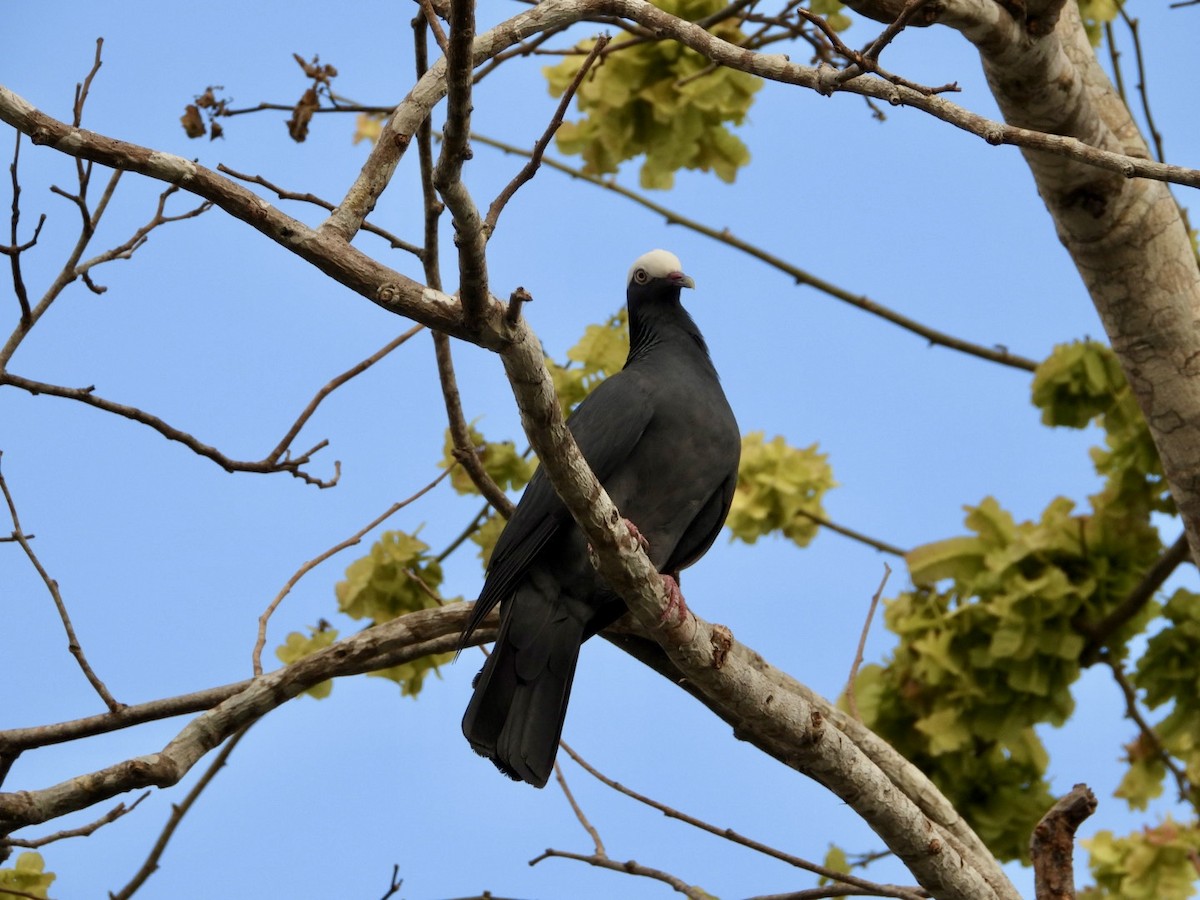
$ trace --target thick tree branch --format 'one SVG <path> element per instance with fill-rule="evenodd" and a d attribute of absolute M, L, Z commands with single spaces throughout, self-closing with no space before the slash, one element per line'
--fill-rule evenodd
<path fill-rule="evenodd" d="M 1072 900 L 1076 897 L 1073 870 L 1074 838 L 1079 825 L 1094 813 L 1097 807 L 1097 800 L 1086 784 L 1076 784 L 1071 792 L 1056 802 L 1035 827 L 1031 841 L 1031 854 L 1035 877 L 1036 900 Z"/>
<path fill-rule="evenodd" d="M 203 756 L 241 729 L 311 687 L 330 678 L 373 671 L 456 648 L 470 609 L 468 604 L 458 603 L 412 613 L 362 631 L 285 667 L 245 683 L 241 689 L 191 721 L 161 751 L 127 760 L 46 788 L 0 794 L 0 838 L 20 828 L 44 822 L 132 790 L 151 786 L 166 787 L 177 783 Z M 489 641 L 495 638 L 497 617 L 493 616 L 472 640 Z M 0 755 L 11 752 L 13 732 L 0 732 Z M 111 722 L 120 717 L 115 714 L 106 718 Z"/>

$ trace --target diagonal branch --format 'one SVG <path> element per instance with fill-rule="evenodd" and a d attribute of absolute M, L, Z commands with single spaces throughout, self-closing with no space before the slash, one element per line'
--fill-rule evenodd
<path fill-rule="evenodd" d="M 329 441 L 323 440 L 295 458 L 286 452 L 273 451 L 271 455 L 259 461 L 241 461 L 230 458 L 213 446 L 205 444 L 193 436 L 138 408 L 114 402 L 95 395 L 93 386 L 82 388 L 70 388 L 32 380 L 9 372 L 0 372 L 0 385 L 8 384 L 35 395 L 44 394 L 74 400 L 104 411 L 116 414 L 147 426 L 170 440 L 177 441 L 195 453 L 211 460 L 229 472 L 269 473 L 286 472 L 310 484 L 325 488 L 335 486 L 340 476 L 340 463 L 335 462 L 335 475 L 329 479 L 318 479 L 301 468 L 310 462 L 314 454 L 326 446 Z"/>
<path fill-rule="evenodd" d="M 551 121 L 528 156 L 528 161 L 493 201 L 484 220 L 485 237 L 489 238 L 494 232 L 500 214 L 519 188 L 532 179 L 540 166 L 543 155 L 551 139 L 561 126 L 567 110 L 577 91 L 598 57 L 611 40 L 607 34 L 602 34 L 597 39 L 568 87 L 564 92 Z"/>
<path fill-rule="evenodd" d="M 359 543 L 365 535 L 399 511 L 414 502 L 437 486 L 452 470 L 448 468 L 429 483 L 404 500 L 395 502 L 386 510 L 349 537 L 304 563 L 288 580 L 284 586 L 259 617 L 257 636 L 252 655 L 252 665 L 255 676 L 262 675 L 261 654 L 266 642 L 266 633 L 269 619 L 293 587 L 310 571 L 328 559 L 346 549 Z"/>
<path fill-rule="evenodd" d="M 806 285 L 864 311 L 890 322 L 927 340 L 931 344 L 945 347 L 994 362 L 1031 372 L 1037 368 L 1037 362 L 999 347 L 988 347 L 948 335 L 901 314 L 861 294 L 855 294 L 808 272 L 735 235 L 728 229 L 717 229 L 689 218 L 613 181 L 596 176 L 551 158 L 545 158 L 541 162 L 551 168 L 622 196 L 665 218 L 668 224 L 677 224 L 729 246 L 765 263 L 790 277 L 798 284 Z M 530 153 L 522 148 L 475 133 L 471 136 L 476 142 L 493 147 L 507 153 L 529 157 Z"/>
<path fill-rule="evenodd" d="M 285 667 L 249 681 L 242 689 L 188 723 L 161 751 L 121 762 L 46 788 L 0 794 L 0 838 L 20 828 L 38 824 L 130 791 L 152 786 L 165 787 L 178 783 L 204 755 L 250 724 L 307 689 L 329 678 L 360 674 L 405 663 L 435 653 L 443 653 L 455 649 L 470 611 L 469 603 L 453 603 L 443 607 L 415 612 L 367 629 Z M 494 640 L 498 618 L 492 615 L 478 641 Z"/>

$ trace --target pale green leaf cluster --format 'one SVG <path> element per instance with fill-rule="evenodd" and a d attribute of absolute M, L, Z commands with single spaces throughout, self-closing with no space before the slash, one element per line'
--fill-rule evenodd
<path fill-rule="evenodd" d="M 283 645 L 276 648 L 275 653 L 278 659 L 286 665 L 294 662 L 331 645 L 337 638 L 338 630 L 328 627 L 320 626 L 316 628 L 310 628 L 308 637 L 298 632 L 292 632 L 288 634 Z M 326 680 L 308 689 L 305 693 L 317 700 L 328 698 L 332 690 L 332 680 Z"/>
<path fill-rule="evenodd" d="M 16 900 L 30 896 L 43 898 L 47 898 L 49 888 L 57 876 L 53 873 L 44 871 L 44 860 L 40 853 L 29 851 L 18 854 L 13 866 L 9 868 L 0 868 L 0 900 Z M 21 893 L 10 893 L 14 891 Z"/>
<path fill-rule="evenodd" d="M 1162 747 L 1184 764 L 1189 785 L 1200 785 L 1200 595 L 1182 588 L 1175 591 L 1165 604 L 1162 614 L 1167 624 L 1150 639 L 1131 680 L 1142 691 L 1145 704 L 1151 710 L 1170 705 L 1170 711 L 1154 728 Z M 1149 800 L 1161 794 L 1166 770 L 1158 749 L 1140 735 L 1126 750 L 1130 767 L 1117 792 L 1135 808 L 1144 808 Z M 1190 802 L 1200 804 L 1200 795 L 1193 787 Z"/>
<path fill-rule="evenodd" d="M 1106 504 L 1124 507 L 1132 516 L 1143 517 L 1147 509 L 1160 512 L 1173 512 L 1174 508 L 1151 435 L 1112 349 L 1095 341 L 1081 341 L 1056 346 L 1052 354 L 1036 370 L 1032 390 L 1032 400 L 1042 411 L 1042 420 L 1046 425 L 1083 428 L 1094 421 L 1105 431 L 1106 449 L 1093 448 L 1092 457 L 1098 473 L 1108 480 L 1104 500 Z"/>
<path fill-rule="evenodd" d="M 565 353 L 569 362 L 565 365 L 558 364 L 547 355 L 546 360 L 564 415 L 568 415 L 601 381 L 620 370 L 627 359 L 629 347 L 627 312 L 623 309 L 600 325 L 587 325 L 583 337 Z"/>
<path fill-rule="evenodd" d="M 1090 510 L 1080 511 L 1066 497 L 1053 499 L 1038 521 L 1017 522 L 993 497 L 967 509 L 967 534 L 916 547 L 906 557 L 914 588 L 887 602 L 884 622 L 901 640 L 885 667 L 867 667 L 856 682 L 856 699 L 866 721 L 926 770 L 1001 858 L 1026 858 L 1029 833 L 1051 802 L 1044 778 L 1047 757 L 1033 729 L 1038 724 L 1062 725 L 1074 708 L 1070 689 L 1083 668 L 1086 642 L 1077 625 L 1103 621 L 1128 595 L 1161 551 L 1161 542 L 1150 520 L 1150 511 L 1163 508 L 1159 464 L 1145 426 L 1111 350 L 1093 341 L 1060 346 L 1036 371 L 1032 395 L 1047 424 L 1080 428 L 1094 422 L 1104 428 L 1107 449 L 1092 451 L 1097 471 L 1107 479 L 1103 490 L 1089 498 Z M 1105 642 L 1105 650 L 1118 662 L 1125 654 L 1129 639 L 1146 627 L 1159 608 L 1150 603 Z"/>
<path fill-rule="evenodd" d="M 712 171 L 725 182 L 733 182 L 738 169 L 750 160 L 747 148 L 725 125 L 741 125 L 762 82 L 758 77 L 724 67 L 713 68 L 704 56 L 673 41 L 646 41 L 621 49 L 619 37 L 577 90 L 576 101 L 583 119 L 563 124 L 557 134 L 558 147 L 566 154 L 583 154 L 586 171 L 595 174 L 616 173 L 620 162 L 645 155 L 639 178 L 644 188 L 669 189 L 679 169 Z M 654 0 L 666 13 L 694 22 L 725 7 L 725 0 Z M 552 95 L 561 96 L 575 78 L 584 57 L 574 56 L 544 70 Z M 737 20 L 727 19 L 712 27 L 711 34 L 736 44 L 745 39 Z M 594 40 L 578 45 L 582 54 L 590 50 Z"/>
<path fill-rule="evenodd" d="M 488 442 L 472 423 L 468 428 L 471 445 L 476 450 L 484 469 L 491 479 L 503 490 L 520 490 L 532 476 L 537 463 L 523 457 L 516 449 L 513 441 Z M 479 494 L 478 489 L 463 466 L 456 466 L 450 474 L 451 484 L 459 494 Z M 454 442 L 449 428 L 447 427 L 444 440 L 443 458 L 438 465 L 443 468 L 454 466 Z"/>
<path fill-rule="evenodd" d="M 356 619 L 370 619 L 374 625 L 405 614 L 438 605 L 435 594 L 443 579 L 443 572 L 437 560 L 427 553 L 430 547 L 414 535 L 399 531 L 383 532 L 368 555 L 352 563 L 346 570 L 346 580 L 338 583 L 335 589 L 340 611 Z M 405 696 L 417 696 L 425 676 L 452 657 L 451 653 L 430 656 L 371 674 L 398 681 Z"/>
<path fill-rule="evenodd" d="M 802 449 L 789 446 L 781 435 L 766 442 L 763 432 L 751 432 L 743 437 L 737 489 L 726 523 L 735 537 L 747 543 L 754 543 L 758 538 L 777 531 L 800 546 L 806 546 L 816 534 L 818 526 L 806 513 L 824 518 L 821 501 L 826 491 L 836 484 L 825 454 L 818 452 L 816 443 Z"/>
<path fill-rule="evenodd" d="M 1179 824 L 1168 817 L 1161 825 L 1118 838 L 1107 830 L 1098 832 L 1093 838 L 1081 842 L 1090 852 L 1090 868 L 1097 885 L 1079 893 L 1080 900 L 1182 900 L 1194 896 L 1197 873 L 1195 860 L 1200 856 L 1200 832 L 1196 828 Z"/>

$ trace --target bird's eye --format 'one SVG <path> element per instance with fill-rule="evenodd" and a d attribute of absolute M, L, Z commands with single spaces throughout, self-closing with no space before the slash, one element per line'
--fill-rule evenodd
<path fill-rule="evenodd" d="M 634 274 L 634 280 L 639 284 L 644 284 L 649 280 L 649 276 L 647 272 L 644 268 L 638 268 Z"/>

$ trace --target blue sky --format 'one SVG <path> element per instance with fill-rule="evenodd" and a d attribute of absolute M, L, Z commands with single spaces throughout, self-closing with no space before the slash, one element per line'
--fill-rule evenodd
<path fill-rule="evenodd" d="M 706 335 L 741 427 L 827 451 L 839 485 L 825 500 L 831 519 L 904 547 L 961 533 L 962 507 L 993 494 L 1019 518 L 1035 517 L 1056 494 L 1082 500 L 1099 486 L 1086 454 L 1094 435 L 1041 428 L 1024 373 L 935 347 L 613 195 L 544 170 L 507 209 L 488 252 L 494 293 L 525 285 L 537 299 L 524 312 L 551 354 L 561 357 L 586 327 L 619 309 L 629 262 L 651 247 L 672 248 L 699 284 L 688 305 Z M 60 584 L 91 663 L 121 701 L 138 702 L 248 677 L 257 616 L 297 567 L 437 476 L 445 423 L 429 337 L 423 334 L 325 402 L 296 445 L 331 439 L 312 467 L 325 476 L 341 460 L 341 483 L 323 492 L 283 475 L 230 475 L 146 429 L 64 400 L 0 391 L 2 468 L 42 561 Z M 381 895 L 397 862 L 410 900 L 480 893 L 525 897 L 663 897 L 667 887 L 557 859 L 526 866 L 548 846 L 585 853 L 591 845 L 559 792 L 509 783 L 469 752 L 458 728 L 477 660 L 468 653 L 412 702 L 380 679 L 341 680 L 328 701 L 296 700 L 255 727 L 185 821 L 139 898 Z M 996 148 L 911 110 L 891 109 L 881 125 L 856 96 L 829 98 L 768 84 L 740 133 L 754 157 L 733 186 L 686 173 L 660 202 L 950 334 L 1041 359 L 1053 344 L 1103 332 L 1015 148 Z M 158 230 L 134 258 L 97 269 L 102 297 L 73 284 L 13 358 L 12 371 L 139 406 L 241 459 L 265 456 L 319 386 L 409 327 L 218 212 Z M 288 141 L 280 113 L 229 119 L 224 142 L 188 141 L 177 121 L 186 102 L 212 84 L 240 105 L 295 101 L 305 87 L 292 52 L 337 65 L 337 91 L 366 103 L 394 103 L 411 84 L 411 4 L 208 4 L 185 14 L 137 0 L 107 12 L 98 3 L 4 4 L 0 81 L 54 117 L 69 119 L 73 85 L 87 72 L 98 35 L 106 46 L 83 123 L 94 130 L 338 200 L 367 153 L 350 143 L 351 118 L 319 117 L 306 144 Z M 835 796 L 738 741 L 698 704 L 608 645 L 594 641 L 584 650 L 564 738 L 607 775 L 699 817 L 819 861 L 830 842 L 864 853 L 879 842 Z M 771 538 L 751 547 L 721 539 L 685 582 L 689 605 L 827 697 L 842 688 L 884 557 L 830 532 L 804 550 Z M 614 856 L 670 871 L 722 898 L 799 889 L 812 880 L 618 798 L 567 762 L 570 784 Z M 0 728 L 47 723 L 101 711 L 70 657 L 50 598 L 15 546 L 0 544 L 0 613 L 8 636 Z M 1078 684 L 1078 720 L 1046 735 L 1057 793 L 1086 780 L 1102 802 L 1083 832 L 1140 824 L 1113 797 L 1121 743 L 1132 737 L 1113 686 L 1091 672 Z M 96 896 L 123 886 L 199 770 L 93 836 L 46 847 L 56 897 Z M 1194 102 L 1180 85 L 1194 10 L 1153 10 L 1142 21 L 1156 119 L 1172 162 L 1200 165 Z M 41 295 L 77 234 L 78 212 L 47 187 L 73 187 L 72 161 L 22 143 L 23 227 L 49 214 L 39 246 L 22 260 L 31 295 Z M 163 746 L 184 722 L 172 720 L 28 754 L 13 767 L 6 790 L 38 788 Z M 554 110 L 536 61 L 516 61 L 483 82 L 475 98 L 477 131 L 530 147 Z M 886 52 L 885 65 L 917 82 L 961 84 L 960 104 L 995 115 L 973 51 L 953 33 L 908 31 Z M 491 439 L 522 437 L 498 359 L 456 344 L 463 405 Z M 306 577 L 273 618 L 268 648 L 325 616 L 348 634 L 356 625 L 337 615 L 333 587 L 360 547 Z M 441 549 L 471 520 L 479 501 L 454 496 L 446 484 L 390 522 Z M 98 251 L 123 240 L 151 215 L 160 186 L 126 175 L 93 247 Z M 416 154 L 409 156 L 373 218 L 413 242 L 421 236 Z M 466 174 L 477 201 L 488 202 L 521 163 L 479 146 Z M 482 577 L 471 547 L 448 562 L 444 594 L 473 597 Z M 416 262 L 365 234 L 357 245 L 416 278 Z M 878 661 L 892 644 L 877 621 L 866 654 Z M 321 210 L 285 202 L 287 213 L 317 224 Z M 846 38 L 866 44 L 876 26 L 858 21 Z M 5 330 L 17 319 L 12 297 L 0 304 Z M 9 160 L 13 132 L 0 129 L 0 157 Z M 908 881 L 886 862 L 869 874 Z M 105 806 L 63 824 L 90 822 Z"/>

